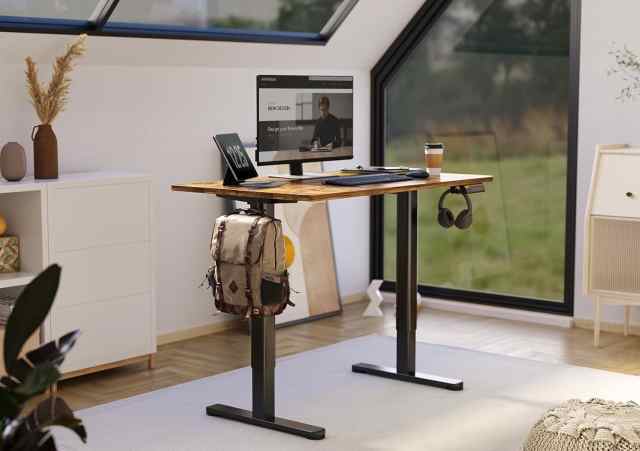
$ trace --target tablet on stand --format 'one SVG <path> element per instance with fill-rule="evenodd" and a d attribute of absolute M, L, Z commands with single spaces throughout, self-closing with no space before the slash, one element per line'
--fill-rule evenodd
<path fill-rule="evenodd" d="M 259 176 L 245 149 L 237 133 L 215 135 L 213 139 L 224 159 L 227 167 L 225 173 L 223 184 L 226 186 L 239 186 L 253 188 L 265 188 L 281 186 L 284 182 L 278 181 L 250 180 Z"/>

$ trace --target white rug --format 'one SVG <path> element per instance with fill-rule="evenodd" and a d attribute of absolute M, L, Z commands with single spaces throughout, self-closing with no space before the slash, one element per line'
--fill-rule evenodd
<path fill-rule="evenodd" d="M 314 441 L 204 415 L 205 407 L 213 403 L 225 403 L 244 408 L 251 407 L 251 370 L 246 368 L 77 412 L 85 421 L 90 441 L 86 447 L 65 434 L 57 434 L 62 450 L 87 450 L 230 451 L 234 450 L 261 451 L 344 450 L 519 451 L 529 429 L 547 408 L 570 398 L 600 397 L 619 401 L 640 400 L 640 380 L 636 377 L 572 366 L 551 364 L 459 349 L 419 343 L 417 360 L 419 371 L 464 379 L 465 391 L 453 392 L 350 372 L 351 363 L 364 362 L 394 366 L 396 339 L 379 336 L 368 336 L 278 360 L 277 372 L 276 409 L 279 416 L 325 427 L 328 435 L 324 441 Z"/>

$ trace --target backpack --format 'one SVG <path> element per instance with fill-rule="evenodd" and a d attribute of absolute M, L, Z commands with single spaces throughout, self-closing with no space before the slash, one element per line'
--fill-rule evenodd
<path fill-rule="evenodd" d="M 285 247 L 281 220 L 247 211 L 221 216 L 216 220 L 211 241 L 211 254 L 213 262 L 207 276 L 209 285 L 212 289 L 216 308 L 222 312 L 247 316 L 268 316 L 280 314 L 291 303 L 289 281 L 285 263 Z"/>

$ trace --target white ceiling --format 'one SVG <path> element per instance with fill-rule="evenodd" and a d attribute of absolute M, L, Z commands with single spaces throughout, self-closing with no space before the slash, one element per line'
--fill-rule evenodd
<path fill-rule="evenodd" d="M 424 0 L 361 0 L 326 46 L 239 43 L 171 40 L 132 38 L 90 37 L 88 53 L 82 65 L 153 66 L 201 66 L 225 68 L 245 68 L 254 67 L 287 68 L 370 69 L 378 60 L 424 2 Z M 64 50 L 64 45 L 72 38 L 68 36 L 16 33 L 0 33 L 0 61 L 9 64 L 21 64 L 26 56 L 30 55 L 40 62 L 48 62 Z"/>

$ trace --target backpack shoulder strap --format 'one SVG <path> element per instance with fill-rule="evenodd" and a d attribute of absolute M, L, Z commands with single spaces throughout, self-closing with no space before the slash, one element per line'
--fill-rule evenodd
<path fill-rule="evenodd" d="M 251 226 L 248 234 L 246 247 L 245 258 L 245 269 L 246 279 L 245 294 L 249 305 L 253 308 L 254 304 L 253 295 L 251 287 L 251 271 L 250 271 L 252 259 L 251 246 L 256 234 L 258 224 L 261 218 L 259 215 L 254 220 Z"/>
<path fill-rule="evenodd" d="M 223 294 L 221 276 L 220 269 L 220 258 L 223 244 L 224 234 L 226 227 L 227 216 L 223 216 L 218 226 L 217 233 L 217 240 L 216 238 L 217 246 L 213 255 L 214 265 L 214 270 L 215 290 L 219 295 L 221 300 Z"/>
<path fill-rule="evenodd" d="M 274 273 L 277 269 L 278 259 L 278 251 L 277 246 L 279 231 L 275 218 L 271 218 L 270 224 L 273 226 L 274 232 L 274 264 Z"/>
<path fill-rule="evenodd" d="M 214 253 L 213 258 L 216 263 L 218 263 L 221 255 L 222 249 L 222 242 L 224 234 L 226 230 L 227 215 L 220 218 L 220 222 L 217 229 L 216 240 L 217 246 Z M 212 244 L 213 242 L 213 235 L 212 237 Z"/>

